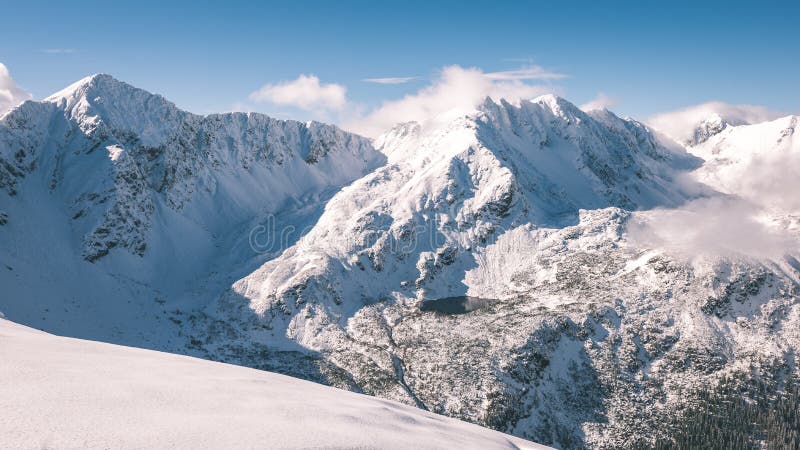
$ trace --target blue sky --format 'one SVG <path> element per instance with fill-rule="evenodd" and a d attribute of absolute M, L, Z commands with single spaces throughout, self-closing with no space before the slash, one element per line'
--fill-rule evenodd
<path fill-rule="evenodd" d="M 758 105 L 790 112 L 800 110 L 800 52 L 796 28 L 800 2 L 695 2 L 582 2 L 307 2 L 146 2 L 22 2 L 3 3 L 4 20 L 0 30 L 0 62 L 5 64 L 18 84 L 39 99 L 90 73 L 103 72 L 162 95 L 194 113 L 208 113 L 244 108 L 291 116 L 312 114 L 302 108 L 253 101 L 249 95 L 264 85 L 295 79 L 302 74 L 315 74 L 321 82 L 346 87 L 347 102 L 365 110 L 425 87 L 445 66 L 477 67 L 488 73 L 537 66 L 567 78 L 536 80 L 579 105 L 602 93 L 614 100 L 611 110 L 638 118 L 711 100 Z M 388 85 L 362 81 L 374 77 L 420 77 L 407 83 Z"/>

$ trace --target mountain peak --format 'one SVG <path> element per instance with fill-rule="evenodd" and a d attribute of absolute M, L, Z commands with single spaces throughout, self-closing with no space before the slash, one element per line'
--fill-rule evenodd
<path fill-rule="evenodd" d="M 177 114 L 179 108 L 161 96 L 136 87 L 119 80 L 108 74 L 102 73 L 97 73 L 80 80 L 44 99 L 42 103 L 51 103 L 64 110 L 70 115 L 77 118 L 82 118 L 94 116 L 111 116 L 120 119 L 124 116 L 132 116 L 129 120 L 136 120 L 136 116 L 154 111 L 169 111 L 173 114 Z"/>
<path fill-rule="evenodd" d="M 739 121 L 734 121 L 732 123 L 724 118 L 718 113 L 714 112 L 696 125 L 693 131 L 693 135 L 686 141 L 689 145 L 693 146 L 701 144 L 730 126 L 734 126 L 744 124 Z"/>
<path fill-rule="evenodd" d="M 565 114 L 574 116 L 583 113 L 578 107 L 569 101 L 555 94 L 544 94 L 529 100 L 520 100 L 516 101 L 505 98 L 501 98 L 496 100 L 489 96 L 486 97 L 482 103 L 478 106 L 478 110 L 483 111 L 489 111 L 499 107 L 507 109 L 510 107 L 518 110 L 524 104 L 540 105 L 558 116 L 565 116 Z"/>
<path fill-rule="evenodd" d="M 97 73 L 83 78 L 75 82 L 63 89 L 49 96 L 43 100 L 45 102 L 58 103 L 63 99 L 69 100 L 80 97 L 88 93 L 91 89 L 103 86 L 124 85 L 132 87 L 116 79 L 111 75 L 103 73 Z"/>
<path fill-rule="evenodd" d="M 567 100 L 555 94 L 546 94 L 531 100 L 531 103 L 540 105 L 545 108 L 551 111 L 555 116 L 565 118 L 573 118 L 584 117 L 586 114 L 579 107 Z"/>
<path fill-rule="evenodd" d="M 181 122 L 189 113 L 182 111 L 164 97 L 133 86 L 104 73 L 99 73 L 81 79 L 62 90 L 44 99 L 41 103 L 50 104 L 63 111 L 65 116 L 77 121 L 84 131 L 97 129 L 101 123 L 114 129 L 133 131 L 146 142 L 154 143 L 163 137 L 163 131 Z"/>
<path fill-rule="evenodd" d="M 534 98 L 534 99 L 530 100 L 535 103 L 540 103 L 557 104 L 563 102 L 570 103 L 558 95 L 551 93 L 547 93 L 549 94 L 544 94 Z"/>
<path fill-rule="evenodd" d="M 771 110 L 762 107 L 749 105 L 734 105 L 713 101 L 675 111 L 659 114 L 649 118 L 647 123 L 681 144 L 687 146 L 695 146 L 700 144 L 729 127 L 735 127 L 766 122 L 785 116 L 783 112 Z"/>
<path fill-rule="evenodd" d="M 532 103 L 536 103 L 549 106 L 551 109 L 557 107 L 562 108 L 566 107 L 577 108 L 574 104 L 563 98 L 555 94 L 549 93 L 537 97 L 531 100 Z"/>
<path fill-rule="evenodd" d="M 579 108 L 567 100 L 554 94 L 545 94 L 529 100 L 513 100 L 505 98 L 495 99 L 488 96 L 483 101 L 477 108 L 479 111 L 486 112 L 496 110 L 497 108 L 506 109 L 524 109 L 524 105 L 538 105 L 552 112 L 558 116 L 563 116 L 565 112 L 571 115 L 580 114 Z"/>

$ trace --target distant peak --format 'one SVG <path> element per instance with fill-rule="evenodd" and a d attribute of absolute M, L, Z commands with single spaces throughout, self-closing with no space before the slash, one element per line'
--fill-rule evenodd
<path fill-rule="evenodd" d="M 540 105 L 545 108 L 549 109 L 554 115 L 567 118 L 570 117 L 577 118 L 586 116 L 585 112 L 581 110 L 578 106 L 559 96 L 554 94 L 544 94 L 530 101 L 531 103 Z"/>
<path fill-rule="evenodd" d="M 523 103 L 529 102 L 535 104 L 540 104 L 545 106 L 552 110 L 561 109 L 569 109 L 567 110 L 577 109 L 577 106 L 565 99 L 555 94 L 546 94 L 530 99 L 493 98 L 487 95 L 477 108 L 483 110 L 494 107 L 512 107 L 519 108 Z"/>
<path fill-rule="evenodd" d="M 487 95 L 479 105 L 479 109 L 484 109 L 488 107 L 492 107 L 497 105 L 497 104 L 491 97 Z"/>
<path fill-rule="evenodd" d="M 727 128 L 731 126 L 736 126 L 740 124 L 735 121 L 732 123 L 724 118 L 718 113 L 714 112 L 695 126 L 692 137 L 685 142 L 689 145 L 698 145 L 708 140 L 712 137 L 720 133 Z"/>
<path fill-rule="evenodd" d="M 701 123 L 703 122 L 712 123 L 716 123 L 727 122 L 720 114 L 716 112 L 713 112 L 707 116 Z"/>
<path fill-rule="evenodd" d="M 544 94 L 537 97 L 532 100 L 533 103 L 538 103 L 558 104 L 564 102 L 570 103 L 561 97 L 552 93 Z"/>
<path fill-rule="evenodd" d="M 785 113 L 753 105 L 736 105 L 713 101 L 674 111 L 658 114 L 648 119 L 648 123 L 681 144 L 692 146 L 705 142 L 712 136 L 730 127 L 768 122 L 787 115 Z"/>
<path fill-rule="evenodd" d="M 565 99 L 555 94 L 545 94 L 531 100 L 532 103 L 536 103 L 548 106 L 552 110 L 562 109 L 567 110 L 580 110 L 576 105 Z"/>

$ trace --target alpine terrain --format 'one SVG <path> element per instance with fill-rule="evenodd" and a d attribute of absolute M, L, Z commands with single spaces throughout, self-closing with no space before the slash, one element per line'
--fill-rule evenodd
<path fill-rule="evenodd" d="M 104 75 L 95 74 L 42 101 L 28 101 L 0 117 L 0 309 L 9 320 L 57 334 L 172 352 L 277 372 L 410 405 L 558 448 L 640 448 L 708 445 L 702 439 L 714 428 L 714 443 L 731 449 L 798 444 L 796 394 L 796 352 L 800 347 L 800 201 L 778 195 L 762 169 L 800 170 L 797 116 L 752 124 L 707 117 L 680 143 L 642 123 L 602 110 L 584 111 L 554 94 L 515 102 L 488 98 L 475 109 L 397 125 L 373 141 L 328 125 L 279 120 L 248 112 L 199 116 L 182 111 L 164 99 Z M 721 426 L 708 417 L 730 418 Z"/>

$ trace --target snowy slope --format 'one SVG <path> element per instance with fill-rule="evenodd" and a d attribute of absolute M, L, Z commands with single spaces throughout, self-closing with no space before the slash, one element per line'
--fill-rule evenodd
<path fill-rule="evenodd" d="M 587 114 L 565 100 L 551 95 L 516 105 L 488 100 L 475 112 L 433 125 L 403 124 L 377 140 L 376 145 L 388 155 L 389 164 L 348 186 L 331 199 L 317 224 L 300 242 L 235 284 L 231 292 L 221 301 L 221 308 L 235 308 L 243 302 L 267 323 L 282 322 L 272 332 L 278 340 L 286 335 L 311 347 L 322 323 L 346 319 L 364 305 L 387 298 L 423 301 L 462 295 L 498 299 L 525 293 L 531 286 L 517 278 L 518 271 L 525 271 L 533 249 L 529 235 L 541 227 L 561 227 L 577 223 L 580 210 L 616 206 L 631 209 L 678 205 L 688 197 L 673 179 L 678 170 L 690 168 L 697 162 L 681 149 L 663 147 L 643 125 L 631 120 L 623 120 L 604 110 Z"/>
<path fill-rule="evenodd" d="M 785 195 L 794 192 L 800 185 L 796 181 L 800 163 L 800 139 L 796 136 L 800 119 L 796 116 L 788 116 L 779 119 L 752 125 L 744 125 L 726 128 L 704 142 L 689 148 L 692 153 L 704 159 L 705 163 L 697 172 L 700 180 L 720 191 L 755 201 L 770 208 L 783 209 L 785 213 L 800 214 L 800 201 L 796 199 L 797 195 Z"/>
<path fill-rule="evenodd" d="M 426 448 L 523 449 L 546 448 L 521 439 L 403 405 L 266 372 L 191 358 L 51 335 L 0 319 L 0 408 L 7 413 L 0 415 L 0 444 L 5 448 L 119 448 Z"/>

